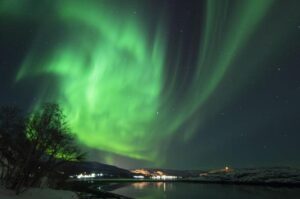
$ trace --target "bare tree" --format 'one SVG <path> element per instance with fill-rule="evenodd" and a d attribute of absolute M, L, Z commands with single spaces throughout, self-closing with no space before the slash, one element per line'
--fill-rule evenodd
<path fill-rule="evenodd" d="M 79 148 L 74 144 L 75 138 L 74 134 L 71 133 L 61 108 L 56 104 L 47 103 L 42 107 L 31 114 L 27 117 L 22 117 L 19 111 L 15 108 L 11 109 L 5 108 L 0 114 L 0 151 L 0 165 L 2 169 L 3 180 L 7 186 L 13 189 L 18 193 L 30 186 L 39 186 L 41 178 L 47 175 L 60 165 L 67 161 L 78 161 L 84 159 L 84 154 L 80 152 Z"/>
<path fill-rule="evenodd" d="M 26 146 L 30 143 L 26 138 L 25 130 L 26 128 L 26 119 L 22 114 L 21 110 L 14 106 L 0 107 L 0 161 L 1 173 L 0 177 L 7 187 L 12 187 L 14 183 L 17 179 L 17 175 L 20 171 L 19 165 L 22 165 L 24 158 L 28 152 Z"/>

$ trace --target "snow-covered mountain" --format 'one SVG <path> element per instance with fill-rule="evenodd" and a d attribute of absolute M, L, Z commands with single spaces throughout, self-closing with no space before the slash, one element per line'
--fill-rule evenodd
<path fill-rule="evenodd" d="M 234 183 L 247 184 L 259 184 L 282 185 L 287 185 L 300 186 L 300 169 L 287 167 L 271 167 L 267 168 L 259 168 L 237 169 L 233 169 L 227 172 L 206 172 L 199 175 L 201 176 L 194 178 L 188 178 L 191 180 L 210 182 Z"/>

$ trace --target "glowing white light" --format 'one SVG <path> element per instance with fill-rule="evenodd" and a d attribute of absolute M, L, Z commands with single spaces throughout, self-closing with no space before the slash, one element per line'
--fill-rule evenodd
<path fill-rule="evenodd" d="M 134 178 L 139 179 L 144 179 L 144 176 L 139 175 L 137 176 L 133 176 Z"/>
<path fill-rule="evenodd" d="M 81 174 L 77 175 L 78 180 L 79 179 L 84 178 L 95 178 L 96 176 L 96 174 L 94 173 L 90 173 L 92 174 Z"/>
<path fill-rule="evenodd" d="M 157 175 L 159 176 L 154 176 L 150 177 L 153 179 L 160 180 L 169 180 L 176 179 L 179 177 L 175 176 L 171 176 L 163 175 L 161 176 Z"/>

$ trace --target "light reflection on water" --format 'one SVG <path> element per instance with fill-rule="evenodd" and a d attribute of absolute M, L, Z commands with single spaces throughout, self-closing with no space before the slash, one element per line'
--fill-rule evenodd
<path fill-rule="evenodd" d="M 122 195 L 139 199 L 158 199 L 162 198 L 181 199 L 181 198 L 188 199 L 198 198 L 209 199 L 300 199 L 300 188 L 283 188 L 259 186 L 233 185 L 204 184 L 194 183 L 172 182 L 135 182 L 133 183 L 127 183 L 119 186 L 110 192 Z"/>
<path fill-rule="evenodd" d="M 129 185 L 131 186 L 135 189 L 143 190 L 144 189 L 150 186 L 155 186 L 157 189 L 162 190 L 165 192 L 167 189 L 167 183 L 165 182 L 158 182 L 154 183 L 144 182 L 136 182 Z M 168 184 L 169 188 L 172 188 L 172 185 L 174 184 L 170 183 Z"/>

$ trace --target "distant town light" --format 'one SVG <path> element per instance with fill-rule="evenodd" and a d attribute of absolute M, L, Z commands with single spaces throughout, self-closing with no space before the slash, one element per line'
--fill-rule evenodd
<path fill-rule="evenodd" d="M 225 170 L 228 171 L 229 169 L 228 165 L 227 167 L 226 165 Z"/>
<path fill-rule="evenodd" d="M 133 178 L 138 179 L 144 179 L 144 176 L 140 175 L 135 175 L 137 176 L 133 176 Z"/>
<path fill-rule="evenodd" d="M 98 176 L 101 176 L 102 178 L 103 174 L 103 173 L 98 174 L 94 173 L 88 174 L 83 174 L 81 173 L 77 175 L 74 175 L 78 178 L 76 179 L 87 178 L 94 178 Z"/>
<path fill-rule="evenodd" d="M 158 175 L 159 176 L 153 176 L 150 178 L 160 180 L 167 180 L 175 179 L 179 178 L 176 176 L 172 176 L 162 175 L 162 176 Z"/>

